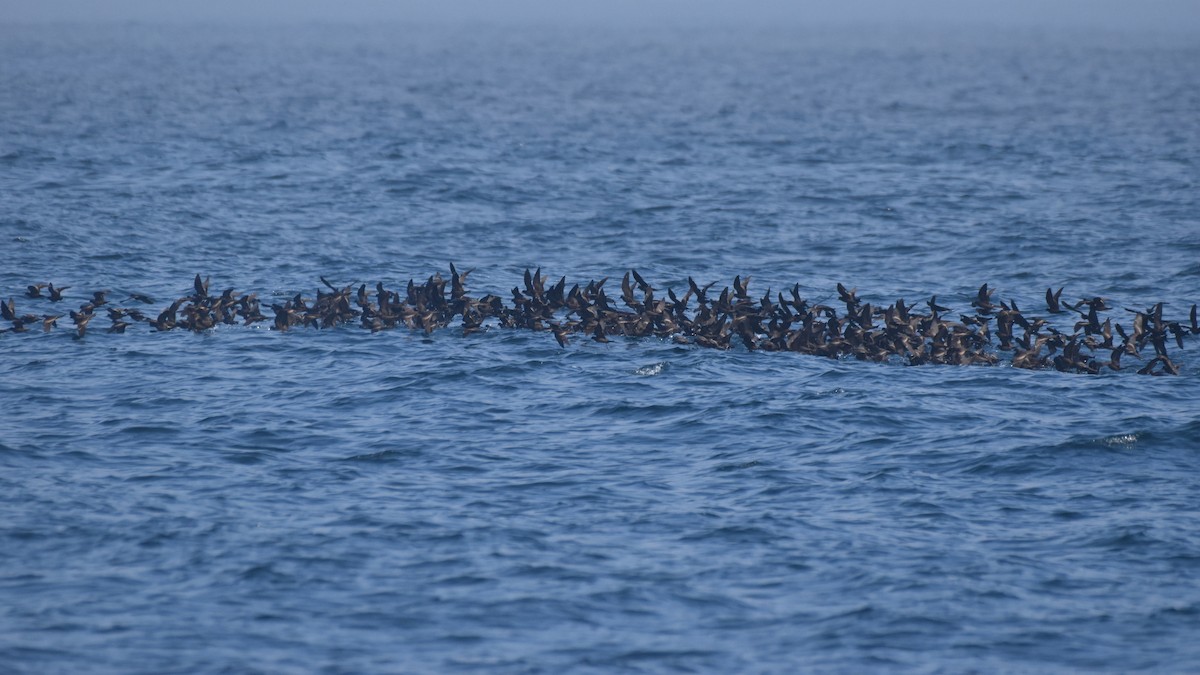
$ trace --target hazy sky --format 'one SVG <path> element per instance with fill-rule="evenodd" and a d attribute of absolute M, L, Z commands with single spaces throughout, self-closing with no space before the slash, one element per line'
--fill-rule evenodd
<path fill-rule="evenodd" d="M 556 23 L 717 24 L 729 22 L 779 24 L 879 23 L 898 24 L 977 24 L 1183 31 L 1200 33 L 1200 0 L 825 0 L 593 0 L 587 3 L 564 0 L 0 0 L 0 21 L 254 21 L 374 20 L 440 22 L 477 21 L 491 23 Z"/>

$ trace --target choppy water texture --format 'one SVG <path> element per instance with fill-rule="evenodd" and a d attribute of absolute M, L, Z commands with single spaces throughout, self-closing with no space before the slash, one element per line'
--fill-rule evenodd
<path fill-rule="evenodd" d="M 1194 670 L 1200 660 L 1200 348 L 1183 350 L 1181 377 L 1079 376 L 1011 369 L 878 365 L 795 355 L 706 350 L 650 339 L 555 344 L 547 335 L 493 328 L 478 334 L 220 328 L 207 333 L 0 334 L 0 670 L 22 672 L 542 671 Z M 1030 312 L 1049 285 L 1139 308 L 1160 300 L 1178 316 L 1200 298 L 1200 51 L 1193 40 L 1116 34 L 671 31 L 375 27 L 169 28 L 0 27 L 0 293 L 6 298 L 37 282 L 172 298 L 188 292 L 194 273 L 271 298 L 315 290 L 317 278 L 401 284 L 456 265 L 473 268 L 471 290 L 505 295 L 526 266 L 581 282 L 634 268 L 666 286 L 752 274 L 754 288 L 856 286 L 867 301 L 937 298 L 963 311 L 983 281 Z"/>

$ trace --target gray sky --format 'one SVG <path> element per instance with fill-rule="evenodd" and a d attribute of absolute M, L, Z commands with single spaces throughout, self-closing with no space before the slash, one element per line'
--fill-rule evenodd
<path fill-rule="evenodd" d="M 855 23 L 941 25 L 975 24 L 1151 30 L 1200 33 L 1200 0 L 839 0 L 591 0 L 587 2 L 557 0 L 0 0 L 0 22 L 84 21 L 282 21 L 287 22 L 320 20 L 519 23 L 714 24 L 728 23 L 817 25 Z"/>

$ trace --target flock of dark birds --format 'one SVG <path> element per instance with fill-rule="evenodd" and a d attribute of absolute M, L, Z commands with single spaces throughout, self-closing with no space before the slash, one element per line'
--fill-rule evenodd
<path fill-rule="evenodd" d="M 141 323 L 156 331 L 184 330 L 203 333 L 223 324 L 266 324 L 279 331 L 358 324 L 374 332 L 402 327 L 430 333 L 459 321 L 464 335 L 484 330 L 485 324 L 550 332 L 562 347 L 575 337 L 607 342 L 613 336 L 654 337 L 719 349 L 742 345 L 748 350 L 777 351 L 905 364 L 995 365 L 1009 352 L 1012 367 L 1092 374 L 1123 369 L 1122 359 L 1136 359 L 1138 374 L 1178 375 L 1180 365 L 1167 354 L 1170 343 L 1183 349 L 1185 338 L 1200 335 L 1195 303 L 1186 322 L 1164 318 L 1162 302 L 1144 309 L 1122 309 L 1125 325 L 1102 313 L 1115 310 L 1103 297 L 1085 298 L 1073 303 L 1062 299 L 1063 289 L 1046 291 L 1046 313 L 1065 316 L 1069 331 L 1019 309 L 1015 301 L 992 301 L 995 291 L 984 284 L 971 302 L 970 313 L 956 313 L 933 297 L 917 306 L 900 299 L 888 306 L 872 305 L 838 283 L 836 301 L 806 301 L 797 284 L 787 291 L 755 298 L 749 293 L 749 278 L 737 277 L 719 293 L 688 278 L 688 289 L 681 296 L 668 288 L 663 295 L 633 269 L 620 280 L 620 301 L 608 297 L 607 278 L 567 288 L 565 276 L 554 283 L 538 271 L 524 271 L 523 286 L 514 287 L 509 302 L 495 295 L 470 298 L 464 285 L 469 272 L 460 273 L 451 263 L 449 280 L 436 273 L 421 284 L 411 280 L 401 292 L 377 283 L 371 293 L 366 284 L 337 287 L 322 277 L 314 298 L 294 297 L 267 305 L 272 315 L 264 314 L 257 294 L 238 294 L 233 288 L 210 294 L 209 280 L 196 275 L 190 292 L 157 313 L 142 311 L 155 300 L 137 292 L 118 302 L 108 299 L 108 291 L 97 291 L 69 314 L 75 337 L 83 338 L 98 315 L 108 315 L 107 333 L 121 333 Z M 65 316 L 61 313 L 19 313 L 14 297 L 0 304 L 0 316 L 11 325 L 0 333 L 51 332 Z M 40 283 L 28 286 L 25 295 L 31 305 L 64 303 L 69 288 Z"/>

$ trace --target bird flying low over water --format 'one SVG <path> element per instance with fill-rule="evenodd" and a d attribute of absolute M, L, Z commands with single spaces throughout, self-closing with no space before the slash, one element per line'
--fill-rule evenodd
<path fill-rule="evenodd" d="M 1060 297 L 1064 289 L 1061 286 L 1057 292 L 1052 292 L 1052 288 L 1047 288 L 1046 293 L 1046 298 L 1048 310 L 1050 313 L 1057 314 L 1062 312 Z"/>
<path fill-rule="evenodd" d="M 990 300 L 991 296 L 995 293 L 995 289 L 989 290 L 987 283 L 984 283 L 979 289 L 976 297 L 971 303 L 972 306 L 977 308 L 981 314 L 989 314 L 993 308 Z"/>

